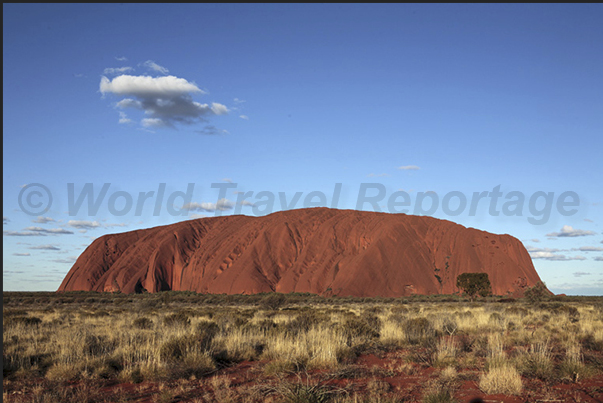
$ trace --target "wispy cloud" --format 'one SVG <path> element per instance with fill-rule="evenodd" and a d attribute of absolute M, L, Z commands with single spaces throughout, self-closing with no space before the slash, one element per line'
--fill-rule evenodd
<path fill-rule="evenodd" d="M 60 259 L 62 258 L 52 260 L 53 262 L 69 264 L 76 263 L 74 262 L 78 259 L 77 258 L 76 256 L 69 256 L 71 257 Z"/>
<path fill-rule="evenodd" d="M 232 179 L 230 178 L 222 178 L 221 180 L 228 183 L 232 183 Z"/>
<path fill-rule="evenodd" d="M 101 227 L 101 224 L 96 221 L 74 220 L 69 220 L 67 224 L 67 226 L 80 229 L 92 229 L 96 228 Z"/>
<path fill-rule="evenodd" d="M 44 245 L 38 245 L 29 247 L 28 249 L 35 250 L 49 250 L 56 251 L 60 250 L 60 248 L 56 246 L 48 244 Z"/>
<path fill-rule="evenodd" d="M 141 64 L 148 69 L 161 74 L 168 74 L 169 70 L 168 69 L 164 67 L 159 65 L 153 61 L 149 60 Z"/>
<path fill-rule="evenodd" d="M 220 129 L 212 125 L 208 125 L 203 128 L 203 129 L 195 131 L 197 132 L 197 133 L 205 135 L 223 135 L 228 134 L 230 133 L 226 130 Z"/>
<path fill-rule="evenodd" d="M 120 111 L 119 114 L 120 115 L 119 124 L 128 124 L 133 123 L 133 120 L 129 119 L 126 114 L 125 112 Z"/>
<path fill-rule="evenodd" d="M 562 254 L 558 254 L 564 250 L 553 248 L 539 248 L 531 246 L 526 246 L 526 249 L 529 253 L 532 259 L 540 259 L 554 261 L 559 261 L 582 260 L 586 260 L 585 256 L 576 255 L 578 256 L 569 256 Z"/>
<path fill-rule="evenodd" d="M 591 273 L 587 272 L 575 272 L 573 274 L 575 277 L 579 277 L 587 275 L 591 275 Z"/>
<path fill-rule="evenodd" d="M 103 72 L 103 74 L 108 75 L 122 74 L 128 72 L 133 71 L 135 70 L 131 67 L 129 67 L 125 66 L 127 67 L 111 68 L 105 68 Z"/>
<path fill-rule="evenodd" d="M 224 198 L 219 200 L 215 203 L 209 203 L 205 202 L 201 203 L 194 202 L 185 204 L 182 209 L 190 211 L 200 211 L 213 212 L 217 210 L 220 211 L 224 211 L 233 209 L 235 203 Z"/>
<path fill-rule="evenodd" d="M 48 234 L 62 235 L 63 234 L 73 234 L 73 232 L 62 228 L 52 228 L 48 229 L 40 227 L 31 226 L 29 227 L 24 228 L 24 231 L 31 231 Z"/>
<path fill-rule="evenodd" d="M 585 246 L 577 248 L 572 248 L 573 251 L 595 252 L 603 251 L 603 247 L 588 246 Z"/>
<path fill-rule="evenodd" d="M 415 165 L 405 165 L 407 166 L 402 166 L 398 167 L 398 169 L 403 170 L 420 170 L 420 167 L 419 167 Z"/>
<path fill-rule="evenodd" d="M 31 254 L 29 253 L 13 253 L 14 256 L 23 256 L 21 257 L 31 256 Z"/>
<path fill-rule="evenodd" d="M 106 228 L 121 227 L 126 227 L 129 225 L 126 223 L 109 223 L 102 225 Z"/>
<path fill-rule="evenodd" d="M 46 236 L 46 234 L 41 232 L 23 231 L 8 231 L 4 230 L 3 233 L 4 236 L 28 236 L 26 237 L 33 236 Z"/>
<path fill-rule="evenodd" d="M 246 120 L 249 120 L 249 117 L 246 115 L 239 115 L 239 118 Z"/>
<path fill-rule="evenodd" d="M 546 234 L 546 236 L 551 237 L 573 237 L 584 236 L 595 235 L 596 233 L 592 231 L 587 230 L 575 229 L 571 226 L 567 225 L 563 225 L 560 232 L 554 232 Z"/>
<path fill-rule="evenodd" d="M 32 220 L 33 223 L 46 224 L 46 223 L 55 222 L 55 221 L 53 218 L 49 217 L 38 216 L 36 219 Z"/>
<path fill-rule="evenodd" d="M 116 57 L 114 58 L 118 61 L 126 61 L 129 60 L 125 57 Z"/>

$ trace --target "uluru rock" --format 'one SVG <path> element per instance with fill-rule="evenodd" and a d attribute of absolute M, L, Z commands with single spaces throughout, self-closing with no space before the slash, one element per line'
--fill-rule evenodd
<path fill-rule="evenodd" d="M 431 217 L 319 208 L 283 211 L 260 217 L 237 215 L 196 219 L 153 228 L 103 236 L 95 240 L 79 257 L 61 284 L 59 291 L 120 291 L 126 293 L 174 290 L 206 293 L 247 294 L 265 292 L 307 292 L 325 295 L 398 297 L 416 294 L 450 294 L 457 292 L 456 277 L 463 272 L 488 272 L 494 294 L 505 295 L 536 284 L 540 279 L 524 246 L 519 240 L 509 235 L 497 235 Z"/>

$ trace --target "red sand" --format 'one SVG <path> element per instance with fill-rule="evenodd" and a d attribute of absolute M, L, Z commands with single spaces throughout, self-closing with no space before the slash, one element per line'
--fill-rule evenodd
<path fill-rule="evenodd" d="M 320 208 L 283 211 L 261 217 L 238 215 L 197 219 L 159 227 L 103 236 L 97 239 L 83 252 L 61 284 L 59 291 L 117 291 L 132 293 L 145 289 L 150 292 L 170 290 L 208 293 L 245 294 L 265 292 L 307 292 L 325 295 L 398 297 L 416 294 L 451 294 L 457 291 L 456 276 L 464 272 L 485 272 L 489 274 L 493 293 L 499 295 L 517 292 L 540 281 L 528 253 L 520 241 L 509 235 L 497 235 L 431 217 Z"/>

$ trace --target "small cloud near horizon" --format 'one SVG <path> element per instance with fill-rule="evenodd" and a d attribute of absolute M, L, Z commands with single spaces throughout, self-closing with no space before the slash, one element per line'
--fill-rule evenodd
<path fill-rule="evenodd" d="M 572 248 L 572 251 L 576 251 L 593 252 L 598 252 L 603 251 L 603 247 L 588 246 L 585 246 L 577 248 Z"/>
<path fill-rule="evenodd" d="M 101 227 L 101 224 L 97 221 L 75 220 L 69 220 L 67 224 L 67 226 L 79 229 L 92 229 L 96 228 Z"/>
<path fill-rule="evenodd" d="M 551 248 L 538 248 L 528 245 L 525 249 L 529 252 L 530 256 L 533 260 L 538 259 L 553 261 L 557 261 L 586 260 L 584 256 L 579 255 L 575 256 L 567 256 L 563 254 L 559 254 L 558 252 L 566 251 L 561 249 Z"/>
<path fill-rule="evenodd" d="M 569 225 L 564 225 L 559 232 L 554 232 L 546 234 L 547 237 L 569 237 L 588 236 L 597 234 L 593 231 L 587 230 L 575 229 Z"/>
<path fill-rule="evenodd" d="M 397 168 L 400 170 L 420 170 L 420 167 L 415 165 L 405 165 L 407 166 L 401 166 Z"/>
<path fill-rule="evenodd" d="M 38 232 L 42 233 L 59 235 L 64 234 L 73 234 L 73 232 L 62 228 L 54 228 L 46 229 L 46 228 L 30 226 L 23 229 L 23 231 L 29 231 Z"/>
<path fill-rule="evenodd" d="M 55 222 L 57 221 L 50 217 L 48 217 L 39 216 L 34 220 L 31 221 L 34 223 L 45 224 L 51 222 Z"/>
<path fill-rule="evenodd" d="M 200 211 L 213 212 L 217 210 L 220 211 L 225 211 L 233 209 L 235 203 L 227 199 L 224 198 L 219 200 L 215 203 L 209 203 L 205 202 L 201 203 L 193 202 L 185 204 L 182 209 L 190 211 Z"/>
<path fill-rule="evenodd" d="M 32 246 L 27 249 L 36 250 L 47 250 L 58 251 L 61 249 L 58 247 L 53 245 L 47 244 L 46 245 L 42 245 Z"/>

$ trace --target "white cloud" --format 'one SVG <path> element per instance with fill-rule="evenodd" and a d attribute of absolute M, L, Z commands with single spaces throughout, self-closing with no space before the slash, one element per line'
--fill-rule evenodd
<path fill-rule="evenodd" d="M 557 252 L 561 251 L 560 249 L 552 248 L 540 248 L 528 245 L 527 244 L 526 249 L 529 252 Z"/>
<path fill-rule="evenodd" d="M 201 203 L 194 202 L 186 204 L 181 208 L 190 211 L 203 211 L 212 212 L 217 210 L 224 211 L 229 210 L 233 208 L 235 203 L 224 198 L 217 201 L 217 203 L 209 203 L 205 202 Z"/>
<path fill-rule="evenodd" d="M 418 170 L 421 168 L 415 165 L 408 165 L 406 166 L 402 166 L 398 167 L 398 169 L 403 170 Z"/>
<path fill-rule="evenodd" d="M 56 251 L 60 250 L 60 248 L 53 245 L 45 244 L 47 245 L 39 245 L 30 247 L 27 249 L 38 250 L 51 250 Z"/>
<path fill-rule="evenodd" d="M 563 225 L 560 232 L 555 232 L 546 234 L 546 236 L 553 237 L 573 237 L 584 236 L 595 235 L 595 232 L 587 230 L 575 229 L 571 226 L 567 225 Z"/>
<path fill-rule="evenodd" d="M 21 256 L 25 257 L 27 256 L 31 256 L 31 254 L 29 253 L 13 253 L 14 256 Z"/>
<path fill-rule="evenodd" d="M 145 76 L 120 75 L 111 80 L 105 76 L 101 77 L 100 90 L 103 95 L 109 93 L 126 97 L 117 102 L 115 106 L 120 109 L 126 109 L 131 108 L 143 111 L 146 117 L 141 120 L 142 126 L 148 128 L 174 127 L 176 123 L 188 125 L 201 122 L 206 122 L 208 117 L 228 114 L 229 110 L 225 105 L 214 102 L 210 105 L 206 103 L 200 103 L 193 100 L 192 94 L 206 94 L 197 85 L 184 79 L 173 76 L 152 77 Z M 202 134 L 217 134 L 226 132 L 207 125 Z M 131 120 L 120 114 L 120 123 L 129 123 Z"/>
<path fill-rule="evenodd" d="M 92 221 L 78 220 L 69 220 L 67 224 L 67 226 L 80 229 L 92 229 L 97 228 L 101 226 L 101 224 L 96 221 L 90 222 Z"/>
<path fill-rule="evenodd" d="M 134 122 L 130 119 L 126 117 L 128 116 L 123 112 L 120 111 L 119 113 L 120 117 L 119 122 L 121 124 L 127 124 L 132 123 Z"/>
<path fill-rule="evenodd" d="M 586 260 L 586 258 L 582 256 L 568 256 L 560 254 L 559 255 L 552 252 L 531 252 L 530 255 L 532 259 L 541 259 L 553 261 L 559 261 L 582 260 Z"/>
<path fill-rule="evenodd" d="M 195 131 L 197 132 L 197 133 L 205 135 L 223 135 L 228 134 L 230 133 L 226 130 L 220 129 L 212 125 L 208 125 L 203 128 L 203 129 Z"/>
<path fill-rule="evenodd" d="M 185 79 L 172 76 L 155 77 L 147 76 L 141 76 L 121 75 L 110 80 L 106 77 L 101 77 L 100 89 L 101 93 L 113 93 L 118 95 L 131 96 L 145 98 L 149 97 L 156 98 L 169 98 L 187 95 L 191 93 L 204 93 L 194 83 L 190 83 Z"/>
<path fill-rule="evenodd" d="M 135 70 L 131 67 L 121 67 L 119 68 L 105 68 L 103 72 L 103 74 L 110 75 L 118 74 L 122 74 L 130 71 L 134 71 Z"/>
<path fill-rule="evenodd" d="M 239 116 L 241 119 L 248 120 L 249 120 L 249 117 L 246 115 L 241 115 Z"/>
<path fill-rule="evenodd" d="M 66 230 L 62 228 L 54 228 L 46 229 L 41 227 L 37 227 L 32 226 L 24 228 L 24 231 L 31 231 L 43 233 L 53 234 L 57 235 L 62 234 L 73 234 L 73 232 L 71 231 Z"/>
<path fill-rule="evenodd" d="M 168 69 L 164 67 L 159 65 L 153 61 L 149 60 L 148 60 L 142 64 L 144 66 L 151 70 L 158 72 L 162 74 L 166 74 L 170 72 Z"/>
<path fill-rule="evenodd" d="M 122 100 L 118 102 L 117 102 L 116 106 L 123 109 L 128 108 L 133 108 L 142 109 L 142 105 L 141 102 L 130 98 L 126 98 Z"/>
<path fill-rule="evenodd" d="M 190 214 L 189 219 L 198 219 L 207 217 L 207 215 L 201 214 L 196 214 L 196 213 L 191 215 Z"/>
<path fill-rule="evenodd" d="M 587 246 L 583 246 L 585 247 L 573 248 L 572 250 L 576 251 L 593 252 L 603 251 L 603 247 Z"/>
<path fill-rule="evenodd" d="M 239 104 L 247 102 L 245 100 L 241 100 L 238 98 L 234 98 L 234 100 L 233 100 L 235 104 Z"/>
<path fill-rule="evenodd" d="M 45 224 L 50 222 L 54 222 L 56 221 L 52 218 L 48 217 L 39 216 L 34 220 L 31 221 L 34 223 Z"/>
<path fill-rule="evenodd" d="M 121 61 L 126 61 L 129 60 L 125 57 L 115 57 L 116 60 Z"/>
<path fill-rule="evenodd" d="M 230 178 L 222 178 L 221 180 L 228 183 L 232 183 L 232 179 Z"/>
<path fill-rule="evenodd" d="M 70 264 L 75 263 L 75 262 L 77 259 L 77 257 L 75 256 L 71 256 L 65 259 L 54 259 L 53 262 Z"/>
<path fill-rule="evenodd" d="M 557 254 L 565 250 L 558 249 L 554 248 L 538 248 L 531 246 L 526 246 L 526 249 L 529 253 L 532 259 L 541 259 L 553 261 L 558 261 L 581 260 L 586 260 L 586 258 L 582 256 L 567 256 L 563 254 Z"/>
<path fill-rule="evenodd" d="M 228 113 L 229 111 L 227 107 L 225 105 L 213 102 L 211 108 L 212 112 L 216 115 L 224 115 Z"/>
<path fill-rule="evenodd" d="M 107 223 L 109 224 L 104 224 L 104 228 L 122 227 L 126 227 L 129 225 L 125 223 Z"/>
<path fill-rule="evenodd" d="M 46 236 L 46 234 L 44 233 L 39 232 L 23 231 L 3 231 L 3 235 L 6 236 Z"/>
<path fill-rule="evenodd" d="M 242 200 L 240 203 L 240 205 L 245 206 L 250 206 L 252 207 L 256 205 L 252 202 L 248 200 Z"/>
<path fill-rule="evenodd" d="M 154 127 L 156 128 L 169 126 L 165 121 L 159 118 L 144 118 L 146 119 L 142 119 L 141 124 L 145 127 Z"/>

